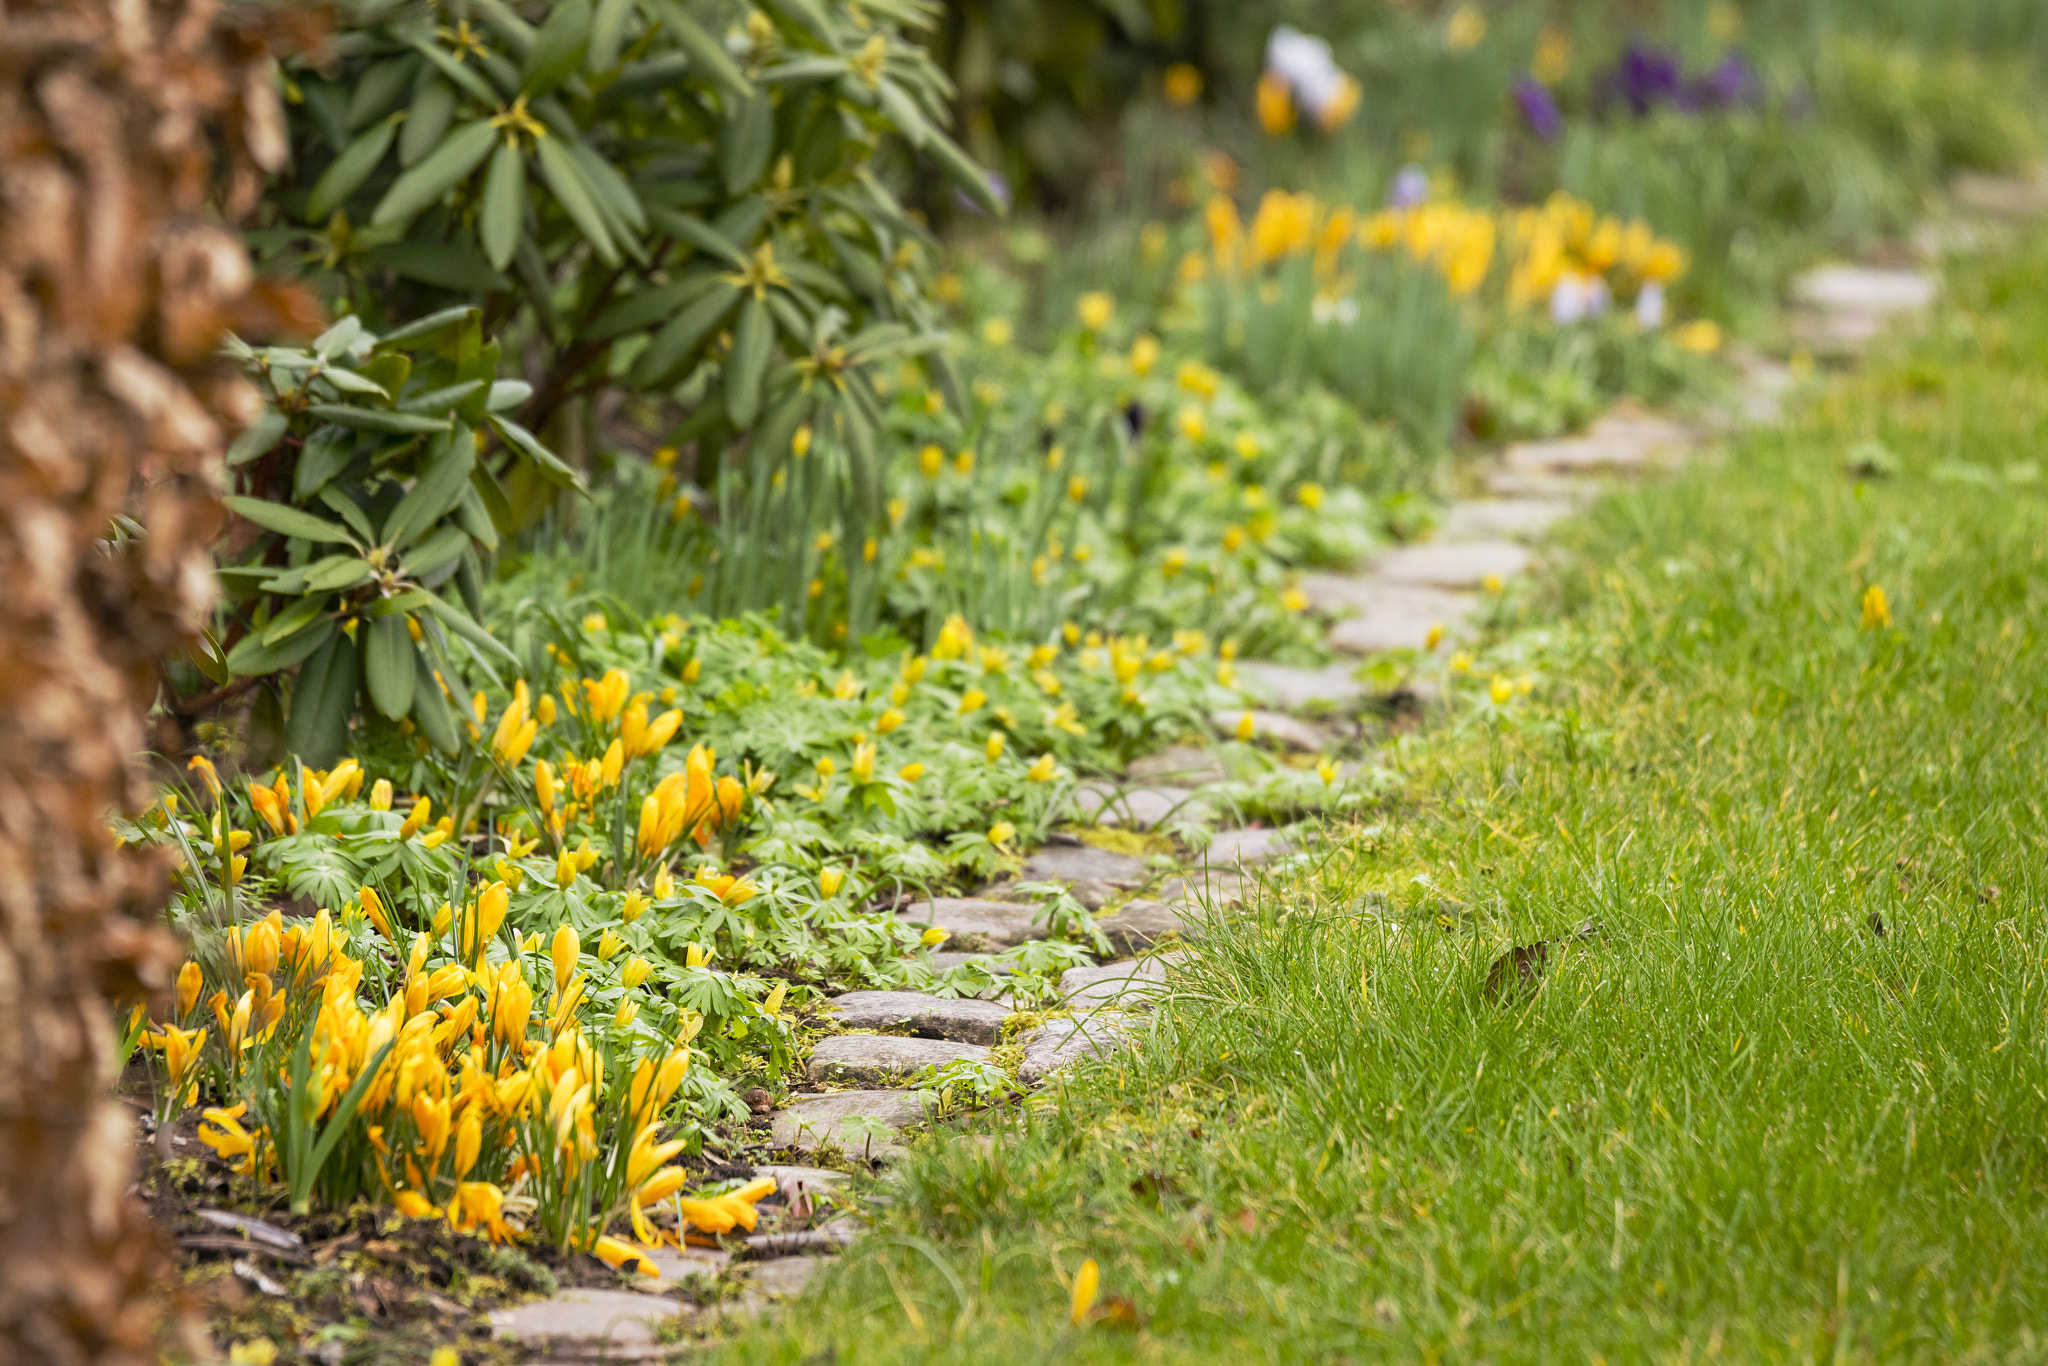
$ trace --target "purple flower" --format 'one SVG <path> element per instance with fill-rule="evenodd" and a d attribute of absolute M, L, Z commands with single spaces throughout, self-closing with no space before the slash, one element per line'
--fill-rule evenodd
<path fill-rule="evenodd" d="M 1546 86 L 1531 75 L 1524 75 L 1514 84 L 1513 93 L 1531 129 L 1538 137 L 1547 142 L 1556 140 L 1563 132 L 1564 120 L 1553 96 Z"/>
<path fill-rule="evenodd" d="M 1747 60 L 1738 52 L 1730 52 L 1712 71 L 1690 83 L 1691 93 L 1697 105 L 1704 108 L 1723 109 L 1753 102 L 1757 96 L 1759 83 Z"/>
<path fill-rule="evenodd" d="M 1407 209 L 1423 203 L 1428 197 L 1430 185 L 1427 172 L 1418 165 L 1411 164 L 1401 168 L 1392 181 L 1388 197 L 1389 207 L 1396 209 Z"/>
<path fill-rule="evenodd" d="M 1655 108 L 1667 104 L 1686 105 L 1681 63 L 1674 54 L 1635 41 L 1628 48 L 1606 83 L 1611 95 L 1623 101 L 1638 116 L 1646 115 Z"/>

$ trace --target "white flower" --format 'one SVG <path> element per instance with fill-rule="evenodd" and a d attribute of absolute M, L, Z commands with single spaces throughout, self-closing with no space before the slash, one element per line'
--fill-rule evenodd
<path fill-rule="evenodd" d="M 1661 281 L 1652 280 L 1645 283 L 1638 294 L 1635 306 L 1635 316 L 1638 326 L 1646 331 L 1656 330 L 1663 325 L 1666 315 L 1666 299 L 1664 286 Z"/>
<path fill-rule="evenodd" d="M 1320 120 L 1325 109 L 1341 98 L 1347 79 L 1344 72 L 1335 63 L 1330 45 L 1322 39 L 1305 34 L 1288 25 L 1280 25 L 1270 36 L 1265 56 L 1265 68 L 1285 80 L 1297 101 L 1312 119 Z"/>

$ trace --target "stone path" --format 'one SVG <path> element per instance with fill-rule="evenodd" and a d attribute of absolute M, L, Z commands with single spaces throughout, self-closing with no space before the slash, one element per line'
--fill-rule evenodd
<path fill-rule="evenodd" d="M 1016 882 L 1060 881 L 1097 919 L 1115 959 L 1062 974 L 1056 1010 L 1025 1033 L 1005 1039 L 1008 1004 L 903 991 L 852 991 L 831 1001 L 817 1014 L 847 1031 L 821 1040 L 806 1062 L 811 1084 L 846 1088 L 793 1096 L 770 1119 L 772 1145 L 805 1153 L 829 1146 L 856 1158 L 892 1160 L 906 1152 L 900 1135 L 929 1120 L 907 1080 L 923 1067 L 960 1059 L 993 1062 L 1004 1044 L 1017 1046 L 1016 1081 L 1026 1087 L 1046 1085 L 1063 1069 L 1127 1046 L 1172 984 L 1179 943 L 1244 896 L 1248 873 L 1298 847 L 1286 832 L 1251 827 L 1219 832 L 1200 859 L 1163 876 L 1153 862 L 1061 837 L 1026 858 Z M 1360 657 L 1450 651 L 1488 598 L 1535 563 L 1538 542 L 1554 524 L 1596 497 L 1604 481 L 1674 466 L 1709 438 L 1706 430 L 1623 403 L 1578 436 L 1514 444 L 1477 477 L 1489 496 L 1452 503 L 1434 538 L 1388 551 L 1351 573 L 1307 573 L 1299 583 L 1312 609 L 1332 619 L 1328 645 L 1343 661 L 1317 670 L 1251 659 L 1237 666 L 1242 690 L 1252 698 L 1252 745 L 1296 761 L 1329 752 L 1383 696 L 1356 674 Z M 675 1354 L 656 1338 L 662 1324 L 692 1311 L 664 1295 L 674 1287 L 736 1281 L 740 1294 L 696 1314 L 708 1318 L 749 1314 L 803 1290 L 822 1264 L 817 1256 L 776 1255 L 789 1250 L 829 1254 L 853 1239 L 858 1222 L 844 1217 L 795 1232 L 756 1235 L 739 1251 L 689 1248 L 660 1255 L 659 1273 L 628 1290 L 572 1290 L 492 1316 L 497 1334 L 518 1341 L 534 1362 L 645 1361 Z M 1805 344 L 1846 354 L 1866 345 L 1893 321 L 1928 309 L 1939 284 L 1924 272 L 1827 265 L 1800 279 L 1792 292 L 1794 336 Z M 1096 781 L 1080 789 L 1077 805 L 1104 826 L 1145 830 L 1201 809 L 1203 787 L 1230 777 L 1231 752 L 1187 745 L 1133 762 L 1120 785 Z M 901 907 L 899 919 L 948 931 L 945 949 L 930 956 L 938 971 L 977 959 L 1005 973 L 988 955 L 1045 937 L 1032 908 L 1001 883 L 973 897 L 942 897 Z M 1786 364 L 1753 356 L 1735 358 L 1741 381 L 1733 422 L 1772 423 L 1795 377 Z M 1970 184 L 1959 196 L 1993 213 L 2048 213 L 2048 171 L 2035 181 Z M 763 1167 L 790 1209 L 822 1209 L 848 1178 L 816 1167 Z M 1221 709 L 1209 718 L 1218 735 L 1235 736 L 1246 712 Z M 1427 700 L 1432 690 L 1410 683 L 1408 697 Z"/>

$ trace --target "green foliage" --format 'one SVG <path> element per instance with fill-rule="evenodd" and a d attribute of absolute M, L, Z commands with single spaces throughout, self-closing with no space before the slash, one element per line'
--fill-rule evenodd
<path fill-rule="evenodd" d="M 908 356 L 931 356 L 944 340 L 926 297 L 927 234 L 903 212 L 879 175 L 882 145 L 895 137 L 986 201 L 986 180 L 942 131 L 948 83 L 909 36 L 932 22 L 921 0 L 862 7 L 788 0 L 758 10 L 711 0 L 568 0 L 438 6 L 368 0 L 344 8 L 345 27 L 324 58 L 291 65 L 296 176 L 277 196 L 288 222 L 263 235 L 267 246 L 335 279 L 365 316 L 406 318 L 454 299 L 474 300 L 525 360 L 533 391 L 519 411 L 529 428 L 552 435 L 566 422 L 565 450 L 586 459 L 595 436 L 589 398 L 610 385 L 683 403 L 683 434 L 711 452 L 752 431 L 757 459 L 785 460 L 792 433 L 808 420 L 844 456 L 855 491 L 873 490 L 879 416 L 872 375 Z"/>
<path fill-rule="evenodd" d="M 498 379 L 498 345 L 484 343 L 479 312 L 459 305 L 378 337 L 351 314 L 305 348 L 232 346 L 267 400 L 268 411 L 239 438 L 229 455 L 229 509 L 248 529 L 231 535 L 233 550 L 216 569 L 225 589 L 224 622 L 216 637 L 229 647 L 207 658 L 214 678 L 272 676 L 298 666 L 285 737 L 292 751 L 320 764 L 340 756 L 358 705 L 394 722 L 407 721 L 446 753 L 457 747 L 456 720 L 438 679 L 455 677 L 454 649 L 508 657 L 475 618 L 489 557 L 510 525 L 503 483 L 524 472 L 568 488 L 582 481 L 506 412 L 525 397 L 527 385 Z"/>

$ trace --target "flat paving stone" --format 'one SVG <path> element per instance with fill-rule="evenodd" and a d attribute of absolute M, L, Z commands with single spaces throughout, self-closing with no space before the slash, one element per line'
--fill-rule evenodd
<path fill-rule="evenodd" d="M 1636 469 L 1683 454 L 1697 440 L 1694 431 L 1685 425 L 1650 414 L 1625 411 L 1603 415 L 1581 436 L 1510 445 L 1503 459 L 1508 470 L 1533 472 L 1588 471 L 1607 469 Z"/>
<path fill-rule="evenodd" d="M 1952 179 L 1950 191 L 1958 206 L 1972 212 L 1997 217 L 2021 219 L 2048 216 L 2048 171 L 2038 171 L 2030 176 L 1993 176 L 1975 172 L 1962 172 Z"/>
<path fill-rule="evenodd" d="M 1298 584 L 1314 608 L 1335 614 L 1350 611 L 1363 617 L 1380 620 L 1436 620 L 1448 626 L 1468 616 L 1479 604 L 1475 596 L 1418 583 L 1393 581 L 1376 572 L 1356 574 L 1304 574 Z"/>
<path fill-rule="evenodd" d="M 1533 555 L 1526 547 L 1500 539 L 1454 542 L 1430 542 L 1401 547 L 1383 556 L 1374 566 L 1375 575 L 1392 583 L 1466 589 L 1478 588 L 1490 577 L 1504 580 L 1515 577 L 1527 567 Z"/>
<path fill-rule="evenodd" d="M 937 926 L 950 932 L 946 944 L 956 951 L 983 952 L 996 951 L 1046 937 L 1043 928 L 1036 924 L 1032 909 L 1021 904 L 969 898 L 936 898 L 929 901 L 914 903 L 898 912 L 899 918 L 911 923 Z"/>
<path fill-rule="evenodd" d="M 562 1290 L 550 1298 L 494 1311 L 489 1315 L 494 1336 L 517 1341 L 543 1361 L 627 1361 L 654 1360 L 667 1351 L 657 1341 L 658 1326 L 683 1314 L 682 1304 L 624 1290 L 578 1288 Z"/>
<path fill-rule="evenodd" d="M 1834 313 L 1891 316 L 1919 311 L 1931 306 L 1940 288 L 1936 277 L 1923 271 L 1836 264 L 1817 267 L 1794 281 L 1792 289 L 1793 300 L 1808 308 Z"/>
<path fill-rule="evenodd" d="M 1268 742 L 1282 749 L 1299 753 L 1319 753 L 1329 745 L 1330 737 L 1326 732 L 1311 723 L 1285 713 L 1255 708 L 1251 710 L 1253 740 Z M 1211 713 L 1209 722 L 1224 734 L 1235 736 L 1246 714 L 1244 710 L 1219 709 Z"/>
<path fill-rule="evenodd" d="M 1448 624 L 1435 620 L 1379 620 L 1360 617 L 1339 621 L 1325 637 L 1331 648 L 1346 654 L 1371 655 L 1397 650 L 1423 651 L 1429 649 L 1432 635 L 1440 639 Z"/>
<path fill-rule="evenodd" d="M 732 1259 L 732 1254 L 722 1249 L 665 1246 L 643 1252 L 659 1273 L 656 1277 L 635 1276 L 629 1283 L 631 1289 L 640 1293 L 662 1295 L 688 1281 L 714 1280 L 725 1272 Z"/>
<path fill-rule="evenodd" d="M 871 1144 L 861 1132 L 846 1128 L 851 1122 L 870 1119 L 898 1129 L 923 1122 L 926 1116 L 914 1093 L 900 1090 L 852 1090 L 796 1097 L 772 1118 L 772 1138 L 776 1145 L 809 1151 L 831 1142 L 858 1156 L 864 1151 L 877 1155 L 894 1155 L 901 1146 L 878 1139 Z"/>
<path fill-rule="evenodd" d="M 1030 855 L 1023 865 L 1023 879 L 1037 881 L 1052 880 L 1069 881 L 1088 879 L 1128 887 L 1139 886 L 1147 875 L 1146 865 L 1139 859 L 1086 845 L 1050 845 Z"/>
<path fill-rule="evenodd" d="M 1191 789 L 1171 786 L 1136 786 L 1119 789 L 1103 784 L 1083 784 L 1075 795 L 1075 802 L 1085 818 L 1107 827 L 1149 830 L 1167 820 L 1197 816 L 1202 804 Z"/>
<path fill-rule="evenodd" d="M 1239 678 L 1254 695 L 1263 696 L 1282 710 L 1296 712 L 1318 707 L 1343 708 L 1362 702 L 1369 694 L 1367 686 L 1352 676 L 1349 666 L 1334 665 L 1321 669 L 1309 669 L 1263 661 L 1243 661 L 1238 666 Z"/>
<path fill-rule="evenodd" d="M 1599 495 L 1600 482 L 1584 475 L 1550 472 L 1547 467 L 1519 468 L 1496 467 L 1483 472 L 1481 481 L 1487 491 L 1501 498 L 1530 498 L 1565 501 L 1580 507 Z"/>
<path fill-rule="evenodd" d="M 754 1167 L 755 1177 L 768 1177 L 776 1181 L 778 1192 L 785 1201 L 801 1194 L 817 1195 L 832 1192 L 844 1184 L 849 1178 L 846 1173 L 826 1169 L 797 1165 L 770 1164 Z"/>
<path fill-rule="evenodd" d="M 884 1035 L 842 1035 L 819 1040 L 812 1052 L 806 1073 L 814 1084 L 851 1081 L 871 1085 L 900 1083 L 919 1070 L 963 1059 L 986 1062 L 990 1050 L 984 1046 L 950 1040 Z"/>
<path fill-rule="evenodd" d="M 744 1265 L 743 1276 L 748 1286 L 771 1299 L 793 1298 L 804 1291 L 824 1263 L 822 1258 L 797 1256 L 772 1259 Z"/>
<path fill-rule="evenodd" d="M 1280 832 L 1269 828 L 1247 828 L 1218 832 L 1204 852 L 1205 861 L 1211 866 L 1228 868 L 1234 865 L 1251 865 L 1269 861 L 1291 851 L 1290 841 Z"/>
<path fill-rule="evenodd" d="M 1054 1073 L 1082 1059 L 1107 1055 L 1129 1044 L 1130 1032 L 1123 1024 L 1103 1016 L 1054 1020 L 1025 1036 L 1022 1042 L 1024 1056 L 1018 1070 L 1018 1079 L 1028 1085 L 1038 1084 Z"/>
<path fill-rule="evenodd" d="M 1574 512 L 1574 504 L 1562 498 L 1504 498 L 1453 502 L 1437 534 L 1449 541 L 1493 537 L 1532 538 L 1542 536 L 1552 525 Z"/>
<path fill-rule="evenodd" d="M 1167 941 L 1187 937 L 1189 928 L 1178 909 L 1158 901 L 1139 899 L 1127 903 L 1114 914 L 1097 920 L 1097 929 L 1105 936 L 1116 952 L 1127 955 L 1135 954 Z"/>
<path fill-rule="evenodd" d="M 1139 758 L 1127 765 L 1125 774 L 1128 779 L 1165 782 L 1171 784 L 1207 783 L 1224 781 L 1228 775 L 1219 757 L 1211 750 L 1191 745 L 1176 745 Z M 1237 713 L 1232 716 L 1228 726 L 1235 727 Z M 1221 717 L 1225 713 L 1218 712 L 1214 716 Z"/>
<path fill-rule="evenodd" d="M 1141 959 L 1131 959 L 1100 966 L 1068 969 L 1061 974 L 1059 989 L 1066 1004 L 1075 1009 L 1097 1009 L 1108 1006 L 1123 1008 L 1147 1008 L 1164 987 L 1168 963 L 1164 957 L 1148 957 Z"/>
<path fill-rule="evenodd" d="M 820 1012 L 853 1029 L 906 1030 L 922 1038 L 982 1045 L 992 1044 L 1008 1011 L 1003 1007 L 980 1000 L 946 998 L 911 992 L 859 991 L 838 996 L 821 1008 Z"/>

